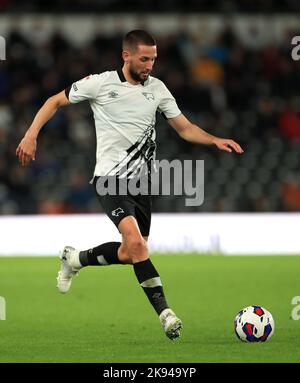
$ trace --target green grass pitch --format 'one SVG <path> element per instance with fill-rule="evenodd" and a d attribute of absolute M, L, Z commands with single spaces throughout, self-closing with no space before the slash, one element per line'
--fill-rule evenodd
<path fill-rule="evenodd" d="M 75 278 L 70 292 L 63 296 L 55 288 L 59 259 L 54 257 L 0 257 L 0 295 L 6 299 L 6 320 L 0 320 L 0 362 L 98 362 L 102 363 L 127 362 L 300 362 L 300 320 L 291 320 L 292 298 L 300 294 L 299 272 L 300 268 L 300 256 L 236 256 L 232 257 L 193 254 L 189 255 L 153 255 L 152 259 L 162 278 L 168 302 L 184 322 L 181 339 L 172 342 L 165 335 L 154 311 L 138 284 L 131 266 L 90 267 L 82 270 L 79 276 Z M 264 306 L 273 314 L 276 327 L 274 336 L 266 343 L 243 343 L 236 338 L 233 329 L 233 320 L 238 311 L 244 307 L 252 304 Z"/>

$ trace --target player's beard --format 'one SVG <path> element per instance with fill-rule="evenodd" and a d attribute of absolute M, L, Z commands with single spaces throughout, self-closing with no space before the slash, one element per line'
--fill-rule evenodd
<path fill-rule="evenodd" d="M 130 75 L 134 81 L 141 82 L 146 81 L 148 78 L 149 73 L 148 73 L 146 78 L 144 78 L 131 66 L 130 65 L 129 70 Z"/>

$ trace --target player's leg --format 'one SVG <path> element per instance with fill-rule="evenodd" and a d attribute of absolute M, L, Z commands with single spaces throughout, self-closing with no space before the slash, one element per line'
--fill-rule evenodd
<path fill-rule="evenodd" d="M 130 258 L 127 256 L 126 247 L 124 243 L 118 242 L 107 242 L 95 247 L 84 251 L 80 251 L 78 257 L 81 267 L 90 266 L 105 266 L 115 264 L 128 264 L 132 263 Z"/>
<path fill-rule="evenodd" d="M 72 282 L 72 278 L 84 267 L 91 266 L 106 266 L 114 264 L 132 264 L 132 259 L 128 256 L 125 244 L 120 242 L 107 242 L 88 250 L 80 251 L 70 246 L 66 246 L 63 250 L 61 256 L 61 267 L 57 277 L 57 287 L 61 293 L 65 293 L 69 291 Z"/>
<path fill-rule="evenodd" d="M 126 254 L 126 246 L 120 242 L 107 242 L 95 247 L 81 251 L 77 250 L 70 246 L 66 246 L 63 250 L 61 256 L 61 266 L 57 278 L 57 285 L 58 289 L 61 293 L 65 293 L 69 291 L 74 275 L 78 274 L 80 269 L 87 266 L 105 266 L 115 264 L 121 264 L 132 263 L 131 259 Z M 123 195 L 106 195 L 102 196 L 97 194 L 102 207 L 105 212 L 117 227 L 120 221 L 124 217 L 135 213 L 133 200 Z"/>
<path fill-rule="evenodd" d="M 88 250 L 80 251 L 73 249 L 69 262 L 69 264 L 77 271 L 84 267 L 89 266 L 106 266 L 114 264 L 132 264 L 132 259 L 128 254 L 128 250 L 125 242 L 123 238 L 122 242 L 107 242 L 95 247 Z M 145 237 L 146 242 L 149 237 Z"/>
<path fill-rule="evenodd" d="M 155 267 L 149 257 L 147 242 L 148 237 L 142 235 L 135 217 L 131 216 L 126 216 L 120 223 L 118 227 L 120 232 L 122 233 L 123 241 L 126 247 L 127 255 L 131 258 L 135 274 L 139 282 L 150 302 L 156 311 L 167 335 L 170 339 L 174 339 L 180 336 L 180 330 L 182 326 L 182 322 L 169 307 L 166 300 L 161 279 Z"/>
<path fill-rule="evenodd" d="M 62 293 L 67 293 L 71 287 L 72 279 L 83 267 L 92 266 L 106 266 L 114 264 L 131 264 L 133 260 L 129 257 L 126 244 L 124 240 L 121 242 L 107 242 L 88 250 L 80 251 L 70 246 L 65 246 L 61 255 L 61 266 L 57 278 L 57 288 Z M 123 204 L 124 208 L 128 214 L 130 213 Z"/>

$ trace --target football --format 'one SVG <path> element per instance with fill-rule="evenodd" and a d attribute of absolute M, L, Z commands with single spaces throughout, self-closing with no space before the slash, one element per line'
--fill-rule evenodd
<path fill-rule="evenodd" d="M 274 320 L 270 312 L 264 308 L 260 306 L 254 306 L 254 305 L 245 308 L 239 311 L 235 318 L 234 323 L 234 329 L 237 336 L 241 341 L 250 342 L 264 342 L 271 338 L 274 332 L 275 326 Z"/>

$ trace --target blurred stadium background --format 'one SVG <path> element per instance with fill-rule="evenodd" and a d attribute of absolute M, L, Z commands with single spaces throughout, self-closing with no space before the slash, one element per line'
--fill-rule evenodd
<path fill-rule="evenodd" d="M 71 0 L 36 1 L 0 0 L 0 35 L 6 39 L 6 60 L 0 63 L 0 254 L 56 254 L 67 241 L 90 240 L 88 247 L 109 240 L 107 231 L 119 235 L 108 218 L 94 213 L 102 213 L 89 182 L 95 163 L 95 138 L 91 113 L 87 104 L 83 103 L 60 110 L 41 132 L 38 141 L 37 160 L 26 169 L 20 166 L 15 155 L 16 147 L 40 106 L 52 95 L 88 74 L 114 69 L 121 65 L 121 38 L 129 29 L 146 28 L 157 37 L 159 56 L 153 74 L 163 80 L 172 92 L 183 112 L 208 132 L 237 140 L 246 151 L 242 156 L 220 152 L 216 149 L 184 142 L 159 116 L 157 127 L 158 159 L 189 159 L 205 161 L 205 202 L 199 207 L 185 207 L 184 196 L 154 197 L 153 238 L 159 238 L 167 245 L 174 245 L 183 232 L 179 252 L 185 248 L 197 250 L 197 256 L 173 257 L 157 256 L 154 261 L 158 265 L 166 285 L 169 299 L 182 316 L 185 326 L 184 336 L 178 345 L 166 344 L 151 311 L 139 290 L 129 268 L 120 273 L 117 267 L 82 272 L 70 296 L 60 297 L 54 287 L 59 260 L 53 258 L 35 259 L 0 256 L 0 295 L 7 299 L 7 319 L 1 336 L 3 346 L 0 361 L 125 361 L 191 361 L 268 361 L 300 361 L 298 344 L 299 324 L 291 319 L 291 298 L 297 296 L 299 257 L 199 257 L 202 247 L 217 253 L 221 250 L 219 234 L 232 246 L 239 242 L 237 251 L 253 249 L 253 244 L 259 243 L 258 250 L 277 254 L 300 253 L 298 237 L 300 202 L 300 62 L 291 58 L 291 37 L 300 34 L 300 2 L 296 0 L 196 0 L 174 1 L 137 0 L 124 3 L 119 0 Z M 273 341 L 261 348 L 248 348 L 233 340 L 232 323 L 235 313 L 249 304 L 261 304 L 273 313 L 277 327 Z M 174 214 L 167 223 L 159 213 Z M 112 294 L 107 299 L 102 293 L 103 287 Z M 193 248 L 192 240 L 199 240 L 200 246 Z M 43 227 L 44 218 L 49 224 Z"/>
<path fill-rule="evenodd" d="M 6 38 L 7 60 L 1 62 L 0 71 L 0 214 L 55 214 L 100 212 L 100 207 L 89 184 L 93 170 L 95 139 L 91 115 L 87 103 L 59 111 L 43 130 L 39 138 L 37 161 L 27 169 L 20 168 L 15 156 L 15 148 L 39 108 L 47 98 L 88 74 L 113 69 L 121 65 L 121 37 L 131 28 L 148 28 L 157 37 L 159 57 L 153 73 L 168 85 L 183 112 L 211 133 L 236 139 L 245 149 L 244 156 L 228 155 L 211 148 L 189 144 L 181 140 L 160 118 L 157 126 L 158 144 L 158 159 L 205 159 L 205 203 L 198 207 L 185 207 L 183 198 L 176 196 L 154 198 L 154 212 L 294 212 L 300 210 L 300 178 L 299 174 L 300 144 L 300 61 L 291 60 L 291 39 L 299 30 L 299 19 L 295 13 L 300 7 L 296 1 L 225 1 L 220 8 L 228 13 L 208 13 L 217 11 L 217 1 L 186 1 L 184 6 L 178 1 L 157 2 L 153 1 L 130 2 L 126 13 L 107 14 L 108 10 L 125 10 L 121 1 L 53 1 L 50 6 L 47 2 L 25 2 L 1 0 L 0 34 Z M 263 11 L 271 10 L 280 12 L 290 10 L 288 14 L 250 14 L 253 9 Z M 138 2 L 150 12 L 162 12 L 158 15 L 149 13 L 133 13 Z M 165 13 L 173 3 L 180 13 Z M 195 14 L 200 8 L 208 12 Z M 231 11 L 244 11 L 240 15 Z M 59 14 L 67 9 L 69 14 Z M 24 9 L 33 13 L 25 14 Z"/>

